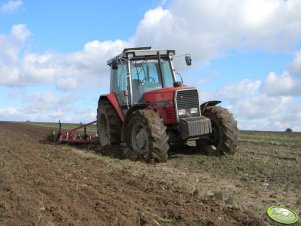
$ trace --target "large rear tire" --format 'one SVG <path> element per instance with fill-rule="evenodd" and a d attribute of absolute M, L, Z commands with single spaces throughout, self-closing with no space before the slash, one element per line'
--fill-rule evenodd
<path fill-rule="evenodd" d="M 210 155 L 214 155 L 233 154 L 237 151 L 238 143 L 238 137 L 239 131 L 237 127 L 237 123 L 234 119 L 232 115 L 228 110 L 218 106 L 210 106 L 205 109 L 203 115 L 211 120 L 212 128 L 212 133 L 208 139 L 200 139 L 195 142 L 199 151 Z"/>
<path fill-rule="evenodd" d="M 101 146 L 120 144 L 121 138 L 121 121 L 118 115 L 113 107 L 109 101 L 105 100 L 101 100 L 98 107 L 97 114 L 97 130 Z"/>
<path fill-rule="evenodd" d="M 169 147 L 168 141 L 169 137 L 166 133 L 166 127 L 163 123 L 163 119 L 159 117 L 157 113 L 151 110 L 138 110 L 133 113 L 126 129 L 128 132 L 128 137 L 126 140 L 128 146 L 141 158 L 148 162 L 166 162 L 168 157 L 168 153 Z"/>

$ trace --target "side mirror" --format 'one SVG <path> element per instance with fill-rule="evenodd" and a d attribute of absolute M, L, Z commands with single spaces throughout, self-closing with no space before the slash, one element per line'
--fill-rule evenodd
<path fill-rule="evenodd" d="M 183 82 L 177 81 L 173 83 L 173 86 L 176 87 L 180 87 L 184 84 L 181 83 Z"/>
<path fill-rule="evenodd" d="M 117 70 L 118 68 L 117 61 L 118 60 L 114 59 L 112 61 L 112 68 L 113 70 Z"/>
<path fill-rule="evenodd" d="M 192 62 L 191 55 L 190 54 L 186 54 L 185 57 L 185 59 L 187 66 L 191 66 Z"/>

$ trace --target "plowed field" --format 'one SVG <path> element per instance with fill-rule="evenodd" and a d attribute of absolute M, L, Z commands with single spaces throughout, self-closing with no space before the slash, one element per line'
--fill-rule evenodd
<path fill-rule="evenodd" d="M 295 133 L 279 135 L 261 133 L 251 132 L 243 134 L 239 146 L 240 150 L 233 156 L 216 157 L 197 154 L 193 146 L 185 146 L 172 149 L 167 163 L 149 164 L 128 159 L 128 149 L 120 146 L 101 148 L 96 145 L 76 146 L 55 144 L 48 141 L 47 136 L 52 133 L 53 128 L 21 123 L 0 122 L 0 225 L 191 225 L 278 225 L 266 217 L 265 211 L 271 205 L 282 205 L 292 208 L 300 215 L 301 207 L 301 135 Z"/>

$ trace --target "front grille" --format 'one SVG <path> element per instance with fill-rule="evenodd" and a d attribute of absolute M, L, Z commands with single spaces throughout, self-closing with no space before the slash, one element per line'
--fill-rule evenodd
<path fill-rule="evenodd" d="M 199 116 L 199 104 L 198 93 L 196 89 L 191 89 L 193 90 L 180 90 L 176 92 L 176 98 L 177 106 L 177 110 L 184 109 L 186 110 L 186 114 L 184 115 L 179 116 L 179 118 L 185 118 L 195 116 Z M 189 110 L 193 108 L 198 108 L 197 113 L 191 114 Z"/>

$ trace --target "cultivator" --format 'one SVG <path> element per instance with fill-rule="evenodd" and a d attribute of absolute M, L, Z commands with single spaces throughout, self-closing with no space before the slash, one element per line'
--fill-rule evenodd
<path fill-rule="evenodd" d="M 85 124 L 81 124 L 80 126 L 70 130 L 66 132 L 62 132 L 62 124 L 59 120 L 59 127 L 58 142 L 61 143 L 82 143 L 95 142 L 99 142 L 97 134 L 93 135 L 88 135 L 87 132 L 87 127 L 93 125 L 97 123 L 97 121 L 95 121 Z M 82 130 L 83 130 L 83 132 L 79 132 Z"/>

